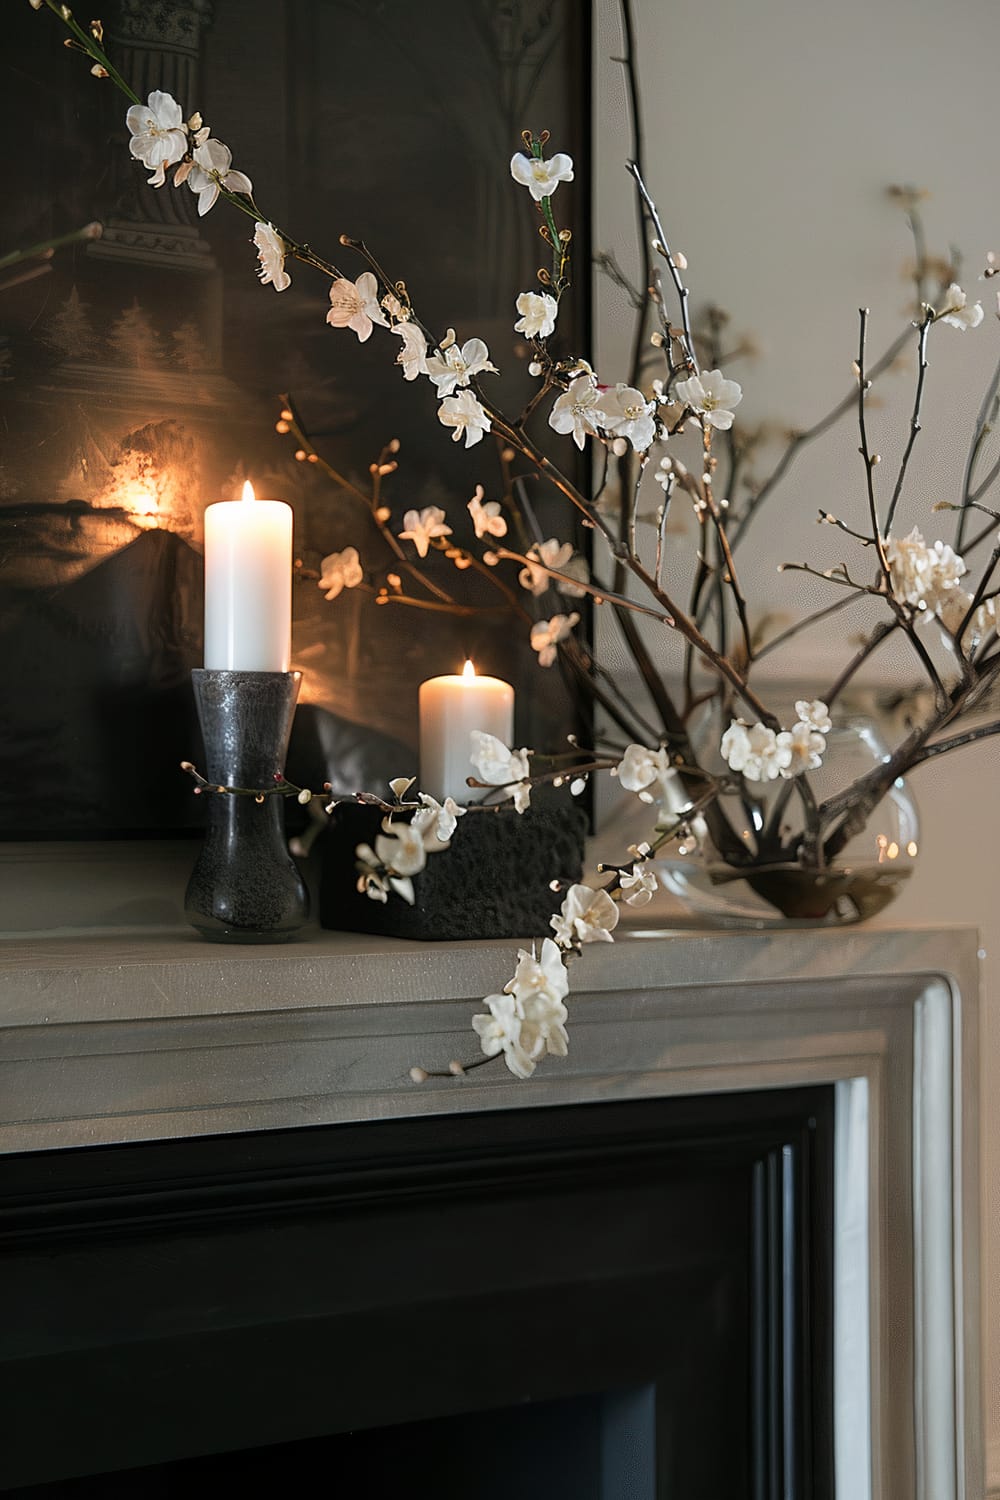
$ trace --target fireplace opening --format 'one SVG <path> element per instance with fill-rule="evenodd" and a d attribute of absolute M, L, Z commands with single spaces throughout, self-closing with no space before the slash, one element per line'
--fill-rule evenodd
<path fill-rule="evenodd" d="M 450 1417 L 192 1459 L 12 1491 L 11 1500 L 161 1500 L 190 1500 L 191 1495 L 227 1493 L 287 1495 L 307 1494 L 317 1475 L 327 1474 L 338 1492 L 355 1500 L 429 1496 L 441 1500 L 549 1500 L 562 1495 L 577 1500 L 656 1500 L 655 1387 L 647 1386 Z"/>
<path fill-rule="evenodd" d="M 821 1087 L 439 1116 L 7 1158 L 0 1224 L 9 1315 L 0 1338 L 0 1397 L 6 1413 L 0 1487 L 37 1500 L 170 1496 L 241 1484 L 263 1492 L 298 1492 L 289 1467 L 303 1463 L 337 1478 L 339 1491 L 356 1495 L 503 1500 L 679 1500 L 833 1499 L 833 1089 Z"/>

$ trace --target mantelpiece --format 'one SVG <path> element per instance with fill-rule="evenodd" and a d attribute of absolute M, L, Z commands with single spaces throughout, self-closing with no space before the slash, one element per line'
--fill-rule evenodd
<path fill-rule="evenodd" d="M 982 1493 L 978 1249 L 977 941 L 971 932 L 863 928 L 847 932 L 789 932 L 776 935 L 634 932 L 611 948 L 592 949 L 575 969 L 570 1058 L 546 1064 L 530 1084 L 516 1084 L 501 1067 L 414 1086 L 409 1067 L 474 1056 L 471 1005 L 508 975 L 515 945 L 465 944 L 447 950 L 355 937 L 317 937 L 286 948 L 229 950 L 172 932 L 8 941 L 0 951 L 3 1020 L 0 1074 L 0 1145 L 10 1153 L 424 1116 L 543 1110 L 554 1106 L 832 1084 L 835 1090 L 835 1349 L 837 1491 L 849 1500 L 978 1500 Z"/>

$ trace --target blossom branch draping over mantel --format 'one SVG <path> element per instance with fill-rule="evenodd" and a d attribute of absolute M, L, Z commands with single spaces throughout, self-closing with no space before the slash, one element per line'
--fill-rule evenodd
<path fill-rule="evenodd" d="M 253 182 L 195 108 L 159 88 L 141 100 L 105 51 L 100 21 L 82 27 L 59 0 L 28 0 L 58 17 L 97 78 L 109 80 L 128 97 L 129 151 L 155 191 L 194 193 L 199 218 L 223 201 L 252 220 L 259 281 L 280 295 L 293 288 L 293 263 L 328 280 L 326 322 L 337 336 L 382 341 L 406 386 L 433 385 L 440 425 L 478 459 L 484 437 L 496 442 L 502 480 L 501 498 L 475 473 L 461 522 L 440 506 L 412 507 L 396 518 L 381 488 L 397 468 L 398 445 L 389 444 L 374 465 L 371 496 L 348 485 L 373 518 L 388 558 L 383 568 L 352 545 L 325 558 L 318 582 L 331 604 L 350 590 L 369 591 L 377 604 L 463 612 L 463 601 L 422 569 L 431 553 L 493 582 L 496 604 L 528 638 L 543 671 L 557 664 L 601 708 L 606 726 L 594 742 L 548 758 L 479 734 L 473 759 L 489 813 L 510 802 L 521 813 L 541 781 L 581 791 L 592 774 L 606 770 L 650 807 L 654 829 L 618 866 L 602 866 L 604 886 L 571 885 L 540 949 L 522 952 L 513 978 L 473 1021 L 486 1060 L 501 1056 L 516 1076 L 528 1077 L 544 1054 L 565 1055 L 569 959 L 590 943 L 612 941 L 621 905 L 647 902 L 656 886 L 655 857 L 669 844 L 710 847 L 731 874 L 800 872 L 820 882 L 905 772 L 1000 729 L 983 711 L 1000 674 L 999 514 L 986 501 L 1000 468 L 983 469 L 984 440 L 1000 408 L 1000 367 L 983 399 L 958 501 L 932 507 L 958 512 L 954 540 L 925 540 L 926 523 L 902 522 L 935 341 L 972 334 L 985 318 L 948 265 L 932 291 L 915 192 L 901 192 L 918 250 L 913 317 L 888 350 L 874 358 L 868 348 L 869 311 L 861 308 L 853 356 L 854 390 L 806 432 L 792 435 L 771 476 L 761 483 L 748 477 L 752 436 L 738 433 L 742 386 L 727 372 L 736 352 L 723 348 L 721 315 L 692 318 L 686 258 L 673 249 L 648 184 L 639 121 L 637 72 L 630 5 L 624 0 L 625 72 L 635 133 L 632 173 L 642 257 L 642 283 L 634 285 L 609 256 L 603 267 L 627 291 L 637 317 L 631 369 L 606 382 L 580 352 L 559 349 L 559 310 L 571 287 L 572 232 L 557 221 L 558 188 L 575 177 L 572 158 L 551 148 L 547 132 L 525 131 L 508 172 L 529 198 L 548 257 L 534 287 L 514 293 L 512 307 L 537 387 L 521 414 L 509 415 L 496 395 L 500 374 L 482 337 L 450 328 L 438 335 L 420 318 L 407 281 L 387 271 L 364 240 L 342 233 L 335 261 L 273 220 L 259 203 Z M 845 559 L 829 566 L 786 562 L 831 590 L 831 601 L 778 633 L 744 593 L 738 562 L 739 543 L 806 441 L 852 411 L 857 424 L 858 486 L 841 516 L 820 511 L 819 522 L 843 540 Z M 928 690 L 896 746 L 848 784 L 821 796 L 811 778 L 825 766 L 838 703 L 863 665 L 890 637 L 904 643 Z M 381 836 L 357 849 L 360 888 L 375 900 L 408 899 L 429 855 L 446 849 L 464 808 L 412 791 L 406 777 L 393 781 L 384 821 Z M 832 684 L 782 717 L 764 698 L 756 663 L 803 632 L 865 600 L 881 610 Z M 909 342 L 917 358 L 908 440 L 888 483 L 871 427 L 872 385 Z M 552 487 L 596 541 L 592 566 L 561 538 L 533 534 L 524 478 Z M 638 702 L 586 638 L 586 619 L 566 600 L 588 601 L 608 614 L 646 692 Z M 287 396 L 277 425 L 303 462 L 322 463 L 332 482 L 341 484 Z M 585 491 L 566 471 L 572 448 L 594 455 L 595 484 Z M 674 546 L 676 512 L 684 501 L 696 534 L 693 559 Z M 706 705 L 717 715 L 707 746 L 696 725 Z M 342 251 L 364 263 L 356 276 L 339 265 Z M 306 795 L 282 779 L 277 793 Z M 680 669 L 667 647 L 680 643 Z M 988 256 L 985 278 L 1000 269 Z"/>

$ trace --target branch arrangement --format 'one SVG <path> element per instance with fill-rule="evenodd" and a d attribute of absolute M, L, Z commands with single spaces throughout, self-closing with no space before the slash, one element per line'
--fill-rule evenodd
<path fill-rule="evenodd" d="M 469 614 L 457 575 L 470 570 L 489 583 L 493 603 L 530 642 L 542 671 L 558 663 L 577 691 L 599 707 L 604 727 L 592 751 L 577 747 L 547 763 L 481 734 L 475 747 L 476 787 L 522 812 L 540 781 L 580 788 L 602 770 L 651 806 L 656 832 L 620 866 L 603 868 L 603 887 L 572 886 L 539 953 L 522 952 L 515 976 L 473 1021 L 485 1059 L 502 1056 L 516 1075 L 527 1077 L 543 1055 L 566 1053 L 567 960 L 592 941 L 611 941 L 621 905 L 648 901 L 657 883 L 652 860 L 672 841 L 688 853 L 699 846 L 721 879 L 798 872 L 809 882 L 825 876 L 899 778 L 925 762 L 1000 731 L 1000 721 L 975 721 L 1000 673 L 997 513 L 986 502 L 1000 462 L 983 472 L 983 454 L 1000 406 L 1000 364 L 982 401 L 957 503 L 952 544 L 899 526 L 919 441 L 934 342 L 979 328 L 985 316 L 947 268 L 934 290 L 914 192 L 901 192 L 917 249 L 915 317 L 879 357 L 868 350 L 869 310 L 859 310 L 853 389 L 806 431 L 792 434 L 767 480 L 750 477 L 755 435 L 738 430 L 742 386 L 723 371 L 743 348 L 725 349 L 725 316 L 712 307 L 700 322 L 692 317 L 686 260 L 671 244 L 645 175 L 630 3 L 623 0 L 626 78 L 633 122 L 633 177 L 642 284 L 634 285 L 610 256 L 602 264 L 635 309 L 635 337 L 627 376 L 606 384 L 583 355 L 559 349 L 558 312 L 572 285 L 572 235 L 552 208 L 561 183 L 573 181 L 573 159 L 549 148 L 548 133 L 525 132 L 509 175 L 529 195 L 547 253 L 535 286 L 516 295 L 514 331 L 526 340 L 534 392 L 520 413 L 506 412 L 497 393 L 499 373 L 482 338 L 433 332 L 421 319 L 405 279 L 389 273 L 362 239 L 343 234 L 338 247 L 364 266 L 354 278 L 263 212 L 250 179 L 201 118 L 158 89 L 140 101 L 106 55 L 100 21 L 81 27 L 58 0 L 28 0 L 53 12 L 70 30 L 66 42 L 128 97 L 129 150 L 156 191 L 168 182 L 195 193 L 200 216 L 222 200 L 253 220 L 260 282 L 284 294 L 294 262 L 329 281 L 326 321 L 339 335 L 382 339 L 404 382 L 429 381 L 436 389 L 440 425 L 472 451 L 489 435 L 496 448 L 496 475 L 488 485 L 477 476 L 460 519 L 434 505 L 396 515 L 386 495 L 399 460 L 395 441 L 372 462 L 367 492 L 333 469 L 287 395 L 276 428 L 364 513 L 371 551 L 352 546 L 324 558 L 318 583 L 331 603 L 348 590 L 368 591 L 375 606 Z M 738 554 L 750 528 L 805 446 L 853 411 L 858 428 L 858 495 L 849 520 L 820 511 L 819 521 L 843 534 L 846 559 L 830 569 L 789 562 L 830 589 L 830 602 L 776 634 L 742 587 Z M 928 689 L 927 704 L 888 757 L 825 799 L 814 790 L 839 702 L 856 674 L 890 636 L 904 642 Z M 362 794 L 385 811 L 382 836 L 357 850 L 359 887 L 375 900 L 413 899 L 412 881 L 430 854 L 447 847 L 463 808 L 410 794 L 411 780 L 401 777 L 389 802 Z M 797 703 L 790 723 L 764 700 L 756 668 L 763 658 L 863 599 L 883 612 L 825 691 Z M 888 480 L 869 431 L 872 386 L 909 344 L 915 353 L 916 374 L 906 447 Z M 541 535 L 528 499 L 528 483 L 550 487 L 595 540 L 591 565 L 565 539 Z M 639 692 L 599 661 L 571 601 L 585 598 L 605 612 L 634 667 Z M 679 565 L 672 526 L 681 507 L 693 521 L 697 542 L 693 569 Z M 584 490 L 567 473 L 568 442 L 593 455 L 596 483 Z M 680 644 L 681 670 L 666 670 L 656 632 Z M 431 555 L 456 569 L 455 588 L 425 566 Z M 695 728 L 710 704 L 717 727 L 707 747 Z M 968 559 L 990 539 L 994 543 L 974 578 Z M 283 781 L 269 795 L 312 795 Z"/>

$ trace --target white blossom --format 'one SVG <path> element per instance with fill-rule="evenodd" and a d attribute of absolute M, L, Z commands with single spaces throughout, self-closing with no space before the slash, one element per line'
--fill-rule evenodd
<path fill-rule="evenodd" d="M 520 1078 L 529 1078 L 540 1058 L 546 1054 L 565 1056 L 568 1049 L 568 1038 L 565 1028 L 567 1012 L 563 1002 L 568 992 L 568 977 L 563 959 L 555 943 L 547 937 L 542 943 L 540 956 L 521 950 L 515 975 L 502 994 L 486 996 L 487 1013 L 473 1017 L 473 1027 L 480 1037 L 482 1049 L 486 1056 L 495 1056 L 503 1052 L 509 1070 Z"/>
<path fill-rule="evenodd" d="M 937 314 L 937 320 L 963 331 L 976 328 L 982 322 L 984 315 L 981 303 L 977 302 L 971 306 L 967 305 L 967 295 L 956 283 L 952 283 L 948 289 L 944 306 Z"/>
<path fill-rule="evenodd" d="M 193 151 L 193 167 L 186 179 L 189 187 L 198 197 L 198 216 L 204 216 L 216 202 L 221 188 L 233 193 L 252 194 L 252 182 L 243 172 L 232 170 L 232 154 L 229 148 L 221 142 L 214 139 L 207 139 Z"/>
<path fill-rule="evenodd" d="M 523 334 L 525 338 L 548 337 L 554 332 L 558 310 L 557 300 L 547 293 L 523 292 L 516 300 L 516 310 L 522 315 L 514 325 L 514 330 Z"/>
<path fill-rule="evenodd" d="M 154 174 L 149 180 L 149 184 L 159 188 L 164 185 L 166 167 L 179 161 L 187 150 L 188 140 L 181 107 L 170 94 L 154 89 L 145 105 L 137 104 L 128 109 L 126 121 L 131 137 L 128 147 L 132 156 L 143 163 Z"/>
<path fill-rule="evenodd" d="M 375 852 L 382 865 L 393 875 L 408 877 L 419 873 L 426 865 L 427 851 L 420 830 L 408 823 L 392 822 L 386 818 L 383 823 L 383 832 L 375 838 Z"/>
<path fill-rule="evenodd" d="M 476 538 L 481 538 L 487 535 L 502 538 L 507 534 L 508 527 L 506 521 L 502 515 L 500 503 L 496 501 L 483 501 L 484 490 L 482 485 L 477 485 L 475 493 L 467 505 L 475 530 Z"/>
<path fill-rule="evenodd" d="M 668 456 L 664 456 L 659 462 L 653 476 L 656 483 L 665 491 L 669 490 L 673 477 L 673 460 Z"/>
<path fill-rule="evenodd" d="M 627 893 L 624 897 L 625 903 L 630 906 L 639 906 L 647 904 L 659 887 L 655 873 L 643 862 L 637 862 L 630 870 L 620 874 L 619 883 L 623 892 Z"/>
<path fill-rule="evenodd" d="M 483 1053 L 489 1058 L 503 1053 L 507 1067 L 517 1078 L 528 1079 L 535 1070 L 536 1062 L 525 1050 L 521 1044 L 522 1017 L 517 1013 L 517 1002 L 511 994 L 488 995 L 484 1000 L 489 1012 L 472 1017 L 472 1026 L 479 1036 Z"/>
<path fill-rule="evenodd" d="M 402 345 L 395 361 L 401 366 L 405 380 L 412 381 L 422 374 L 427 374 L 427 340 L 422 330 L 413 321 L 405 320 L 394 324 L 391 331 L 402 339 Z"/>
<path fill-rule="evenodd" d="M 512 798 L 517 813 L 523 813 L 530 805 L 529 759 L 527 750 L 514 751 L 505 746 L 497 738 L 482 731 L 471 731 L 471 762 L 482 781 L 501 790 L 506 798 Z"/>
<path fill-rule="evenodd" d="M 357 846 L 355 851 L 359 876 L 356 886 L 359 892 L 383 904 L 387 902 L 391 890 L 411 905 L 415 904 L 415 893 L 412 880 L 409 876 L 389 872 L 384 867 L 384 861 L 366 842 Z"/>
<path fill-rule="evenodd" d="M 722 738 L 720 751 L 732 770 L 742 773 L 747 780 L 755 782 L 774 780 L 789 768 L 792 759 L 791 736 L 785 732 L 779 733 L 761 723 L 748 726 L 742 721 L 733 720 Z"/>
<path fill-rule="evenodd" d="M 442 424 L 453 428 L 453 441 L 458 441 L 464 431 L 466 449 L 480 441 L 485 433 L 491 430 L 491 420 L 484 408 L 472 392 L 466 389 L 457 395 L 443 400 L 438 411 L 438 418 Z"/>
<path fill-rule="evenodd" d="M 330 309 L 326 316 L 326 322 L 335 327 L 346 327 L 355 332 L 360 342 L 368 341 L 374 325 L 388 326 L 379 303 L 377 279 L 372 272 L 363 272 L 354 283 L 346 278 L 335 279 L 329 290 Z"/>
<path fill-rule="evenodd" d="M 420 792 L 419 798 L 423 806 L 413 814 L 412 825 L 420 834 L 428 852 L 438 852 L 447 848 L 456 829 L 458 817 L 466 815 L 467 809 L 457 804 L 452 797 L 447 797 L 442 805 L 429 794 Z"/>
<path fill-rule="evenodd" d="M 525 1016 L 521 1030 L 521 1044 L 533 1062 L 545 1054 L 564 1057 L 568 1054 L 568 1036 L 565 1026 L 567 1011 L 564 1005 L 537 999 L 524 1003 Z"/>
<path fill-rule="evenodd" d="M 796 700 L 795 705 L 795 711 L 799 722 L 803 723 L 816 732 L 822 735 L 828 734 L 832 728 L 832 723 L 827 705 L 820 700 Z"/>
<path fill-rule="evenodd" d="M 643 452 L 650 447 L 656 437 L 655 402 L 647 401 L 639 390 L 619 381 L 614 389 L 606 392 L 603 397 L 605 420 L 603 424 L 607 431 L 616 437 L 627 439 L 636 451 Z"/>
<path fill-rule="evenodd" d="M 552 195 L 561 181 L 571 182 L 574 178 L 572 157 L 560 152 L 549 160 L 519 153 L 513 156 L 510 165 L 511 174 L 516 182 L 527 187 L 533 199 L 537 202 Z"/>
<path fill-rule="evenodd" d="M 472 731 L 470 760 L 482 780 L 493 787 L 525 778 L 530 774 L 527 750 L 515 751 L 507 747 L 496 737 L 481 731 Z"/>
<path fill-rule="evenodd" d="M 818 732 L 807 722 L 797 722 L 789 733 L 787 744 L 792 756 L 786 774 L 792 776 L 808 770 L 818 769 L 822 763 L 823 754 L 826 748 L 826 740 L 823 734 Z"/>
<path fill-rule="evenodd" d="M 568 615 L 559 613 L 549 619 L 535 622 L 531 627 L 530 638 L 532 647 L 538 654 L 540 667 L 550 667 L 556 660 L 558 643 L 567 638 L 581 617 L 576 611 Z"/>
<path fill-rule="evenodd" d="M 927 613 L 928 619 L 948 608 L 948 595 L 959 586 L 959 580 L 968 572 L 964 560 L 947 544 L 939 540 L 928 547 L 918 529 L 914 529 L 903 539 L 891 537 L 885 546 L 893 593 L 897 599 Z"/>
<path fill-rule="evenodd" d="M 439 347 L 439 351 L 426 361 L 426 373 L 434 384 L 440 397 L 450 396 L 457 388 L 468 386 L 470 379 L 478 374 L 486 372 L 499 373 L 496 366 L 490 361 L 488 348 L 484 341 L 478 337 L 467 340 L 460 348 L 455 341 L 454 331 L 449 329 L 446 338 Z"/>
<path fill-rule="evenodd" d="M 572 434 L 576 446 L 583 451 L 587 435 L 597 436 L 604 422 L 603 395 L 591 374 L 581 374 L 574 379 L 567 390 L 557 398 L 548 419 L 549 424 L 557 433 Z"/>
<path fill-rule="evenodd" d="M 552 581 L 547 570 L 564 571 L 573 555 L 573 546 L 571 542 L 561 543 L 555 537 L 531 546 L 526 556 L 526 566 L 519 572 L 519 581 L 522 587 L 529 590 L 535 598 L 544 593 Z"/>
<path fill-rule="evenodd" d="M 403 518 L 405 529 L 398 534 L 401 539 L 412 541 L 420 558 L 427 557 L 430 544 L 434 538 L 452 535 L 452 528 L 445 524 L 445 510 L 436 506 L 429 506 L 418 511 L 414 509 L 406 511 Z"/>
<path fill-rule="evenodd" d="M 286 247 L 284 240 L 278 235 L 270 223 L 259 221 L 255 224 L 254 243 L 257 249 L 260 266 L 258 275 L 262 284 L 272 284 L 277 292 L 285 291 L 291 284 L 291 278 L 284 266 Z"/>
<path fill-rule="evenodd" d="M 521 1004 L 533 999 L 540 999 L 554 1005 L 564 1000 L 569 991 L 569 978 L 563 958 L 555 942 L 546 937 L 542 942 L 540 954 L 519 950 L 518 957 L 519 961 L 513 979 L 505 988 L 508 993 L 513 993 Z"/>
<path fill-rule="evenodd" d="M 598 941 L 613 942 L 612 931 L 617 925 L 620 915 L 619 906 L 605 890 L 596 891 L 585 885 L 577 884 L 571 887 L 563 901 L 560 912 L 549 919 L 559 944 L 570 946 Z"/>
<path fill-rule="evenodd" d="M 674 774 L 667 760 L 666 750 L 661 746 L 655 752 L 637 744 L 630 744 L 617 769 L 619 783 L 625 790 L 639 793 L 641 801 L 650 802 L 656 799 L 646 790 L 655 782 L 663 783 L 665 778 Z"/>
<path fill-rule="evenodd" d="M 675 390 L 677 399 L 701 415 L 708 426 L 721 430 L 727 430 L 732 427 L 734 419 L 733 409 L 742 400 L 742 388 L 737 382 L 724 378 L 719 370 L 711 370 L 677 383 Z"/>
<path fill-rule="evenodd" d="M 953 588 L 940 596 L 935 608 L 936 616 L 946 631 L 952 636 L 956 636 L 972 605 L 973 596 L 959 588 Z M 962 635 L 961 642 L 966 650 L 974 649 L 987 634 L 998 629 L 998 614 L 1000 610 L 1000 599 L 995 596 L 982 602 L 972 615 Z"/>
<path fill-rule="evenodd" d="M 321 566 L 321 574 L 318 586 L 325 591 L 326 600 L 333 600 L 345 589 L 356 587 L 363 579 L 363 571 L 356 548 L 351 546 L 340 552 L 335 552 L 323 558 Z"/>

